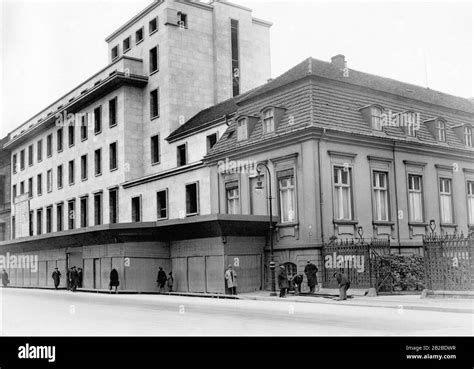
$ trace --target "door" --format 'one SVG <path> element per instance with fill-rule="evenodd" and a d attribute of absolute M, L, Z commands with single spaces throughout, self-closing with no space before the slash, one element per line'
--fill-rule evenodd
<path fill-rule="evenodd" d="M 94 284 L 94 289 L 99 289 L 101 285 L 100 282 L 101 278 L 100 267 L 100 259 L 95 257 L 93 266 Z"/>
<path fill-rule="evenodd" d="M 206 286 L 205 263 L 205 257 L 188 257 L 188 274 L 189 292 L 206 292 Z"/>

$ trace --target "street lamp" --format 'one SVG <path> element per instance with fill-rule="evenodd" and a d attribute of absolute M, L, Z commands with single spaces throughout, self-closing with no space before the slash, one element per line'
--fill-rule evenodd
<path fill-rule="evenodd" d="M 257 182 L 255 187 L 256 191 L 262 191 L 264 187 L 263 181 L 261 179 L 261 173 L 263 166 L 266 170 L 268 178 L 268 189 L 269 211 L 269 215 L 270 247 L 270 260 L 269 267 L 271 274 L 271 291 L 270 296 L 276 296 L 275 269 L 274 255 L 273 246 L 273 234 L 272 211 L 272 203 L 271 180 L 271 176 L 270 171 L 267 165 L 263 163 L 259 163 L 256 169 L 258 176 Z"/>

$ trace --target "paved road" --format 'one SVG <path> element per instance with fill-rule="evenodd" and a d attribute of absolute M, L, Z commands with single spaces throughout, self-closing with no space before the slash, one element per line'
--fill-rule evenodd
<path fill-rule="evenodd" d="M 68 336 L 95 335 L 137 335 L 141 336 L 184 335 L 218 335 L 231 336 L 249 335 L 256 336 L 269 335 L 330 336 L 357 335 L 408 335 L 435 336 L 473 335 L 474 315 L 469 314 L 348 306 L 341 305 L 279 301 L 234 300 L 158 295 L 113 295 L 90 293 L 6 288 L 0 290 L 0 326 L 2 335 L 64 335 Z"/>

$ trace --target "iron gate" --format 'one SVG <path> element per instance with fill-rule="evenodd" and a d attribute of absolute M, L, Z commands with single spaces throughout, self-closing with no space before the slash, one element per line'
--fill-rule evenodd
<path fill-rule="evenodd" d="M 461 291 L 474 290 L 474 239 L 473 235 L 466 237 L 462 234 L 444 235 L 438 235 L 433 233 L 423 238 L 425 265 L 425 277 L 427 289 L 436 290 Z"/>
<path fill-rule="evenodd" d="M 384 271 L 391 270 L 384 265 L 391 260 L 383 257 L 384 256 L 390 254 L 390 241 L 387 239 L 371 239 L 368 243 L 363 239 L 343 239 L 339 240 L 334 240 L 329 243 L 324 245 L 322 250 L 323 262 L 323 288 L 338 288 L 337 282 L 333 276 L 334 271 L 339 271 L 346 274 L 351 284 L 351 288 L 368 288 L 373 287 L 378 290 L 384 286 L 390 286 L 390 274 Z"/>

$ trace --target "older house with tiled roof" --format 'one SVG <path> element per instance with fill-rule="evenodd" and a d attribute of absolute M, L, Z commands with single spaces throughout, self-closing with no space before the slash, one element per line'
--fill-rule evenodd
<path fill-rule="evenodd" d="M 321 271 L 321 247 L 332 238 L 381 238 L 389 240 L 394 253 L 421 253 L 422 235 L 429 231 L 429 222 L 433 220 L 437 231 L 444 233 L 466 232 L 474 223 L 474 153 L 472 132 L 474 123 L 474 107 L 472 101 L 412 85 L 348 69 L 343 56 L 338 54 L 330 63 L 308 58 L 281 76 L 237 99 L 238 110 L 230 109 L 234 116 L 226 132 L 204 159 L 211 168 L 212 204 L 213 213 L 268 214 L 268 193 L 258 194 L 255 190 L 258 174 L 254 169 L 256 163 L 265 162 L 271 169 L 273 213 L 278 215 L 274 237 L 276 262 L 301 272 L 307 259 L 317 260 Z M 238 171 L 239 163 L 246 163 L 244 170 Z"/>

